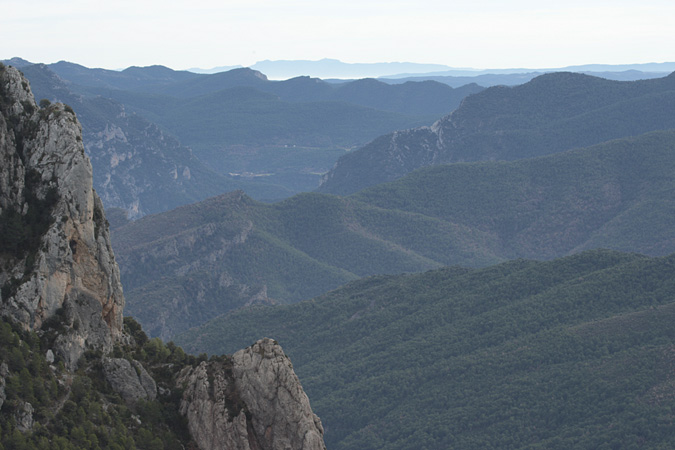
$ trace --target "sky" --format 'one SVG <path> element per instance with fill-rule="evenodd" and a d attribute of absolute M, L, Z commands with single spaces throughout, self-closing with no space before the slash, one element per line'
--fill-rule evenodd
<path fill-rule="evenodd" d="M 343 0 L 337 3 L 314 0 L 204 0 L 200 1 L 146 0 L 0 0 L 0 59 L 20 57 L 33 62 L 51 63 L 64 60 L 92 67 L 112 69 L 159 64 L 176 69 L 248 66 L 263 60 L 314 60 L 332 58 L 351 63 L 382 62 L 409 62 L 441 64 L 461 68 L 550 68 L 584 64 L 625 64 L 675 61 L 675 3 L 671 0 L 414 0 Z"/>

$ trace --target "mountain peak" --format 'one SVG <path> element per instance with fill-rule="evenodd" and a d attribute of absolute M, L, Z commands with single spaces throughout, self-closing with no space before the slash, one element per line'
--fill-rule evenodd
<path fill-rule="evenodd" d="M 253 69 L 249 67 L 244 67 L 242 68 L 236 68 L 224 73 L 227 73 L 231 75 L 248 76 L 254 77 L 265 81 L 269 81 L 266 75 L 260 71 Z"/>

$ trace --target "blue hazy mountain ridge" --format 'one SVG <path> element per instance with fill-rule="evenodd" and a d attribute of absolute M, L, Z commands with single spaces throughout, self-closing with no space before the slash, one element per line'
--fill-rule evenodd
<path fill-rule="evenodd" d="M 456 107 L 465 96 L 483 89 L 474 85 L 455 90 L 439 83 L 413 83 L 394 87 L 370 79 L 336 86 L 307 76 L 280 82 L 269 81 L 262 73 L 246 68 L 210 75 L 200 75 L 159 66 L 133 67 L 120 71 L 93 69 L 67 62 L 35 66 L 53 72 L 48 83 L 42 82 L 30 62 L 16 58 L 12 62 L 22 66 L 34 81 L 38 97 L 71 103 L 82 120 L 88 149 L 94 162 L 97 187 L 107 207 L 121 207 L 135 218 L 228 191 L 243 189 L 256 199 L 274 200 L 317 188 L 321 176 L 347 148 L 357 147 L 387 131 L 429 123 Z M 161 173 L 186 172 L 189 168 L 191 179 L 150 180 Z M 143 158 L 160 157 L 163 161 L 154 168 L 166 167 L 150 176 L 147 172 L 152 164 L 140 163 Z M 123 141 L 130 126 L 135 129 L 133 143 Z M 143 137 L 145 128 L 155 130 Z M 142 148 L 155 150 L 146 155 Z M 133 165 L 132 173 L 124 168 Z M 113 136 L 119 128 L 122 135 Z M 92 148 L 103 145 L 105 150 Z"/>
<path fill-rule="evenodd" d="M 349 79 L 375 77 L 398 78 L 408 76 L 474 76 L 488 74 L 516 74 L 520 73 L 569 71 L 576 72 L 622 72 L 626 71 L 657 72 L 663 75 L 675 71 L 675 62 L 612 65 L 606 64 L 592 64 L 552 68 L 495 68 L 487 69 L 459 68 L 436 64 L 424 64 L 404 62 L 376 63 L 346 63 L 338 60 L 325 58 L 317 61 L 299 60 L 261 61 L 251 66 L 251 68 L 262 72 L 275 79 L 286 79 L 301 75 L 306 75 L 323 78 L 345 78 Z"/>
<path fill-rule="evenodd" d="M 90 68 L 77 64 L 65 61 L 46 65 L 60 77 L 75 85 L 103 88 L 131 90 L 150 88 L 159 84 L 167 84 L 179 82 L 188 79 L 196 79 L 200 75 L 186 71 L 175 71 L 164 66 L 130 67 L 121 71 L 117 71 L 104 69 Z"/>
<path fill-rule="evenodd" d="M 492 73 L 476 75 L 456 76 L 429 75 L 427 74 L 418 76 L 413 74 L 396 77 L 381 77 L 377 79 L 390 84 L 397 84 L 412 81 L 434 81 L 445 84 L 455 88 L 463 86 L 469 83 L 475 83 L 484 87 L 489 87 L 501 85 L 512 86 L 523 84 L 538 76 L 544 74 L 544 72 L 519 72 L 511 74 L 496 74 Z M 660 78 L 666 76 L 671 72 L 645 72 L 633 70 L 613 72 L 608 71 L 604 72 L 596 72 L 588 71 L 578 72 L 588 75 L 616 81 L 634 81 L 647 79 Z"/>
<path fill-rule="evenodd" d="M 475 85 L 457 90 L 440 83 L 430 82 L 408 83 L 403 86 L 393 86 L 370 79 L 357 80 L 338 84 L 325 82 L 319 79 L 302 76 L 282 81 L 271 81 L 261 72 L 246 68 L 242 68 L 214 74 L 200 75 L 177 72 L 158 66 L 126 69 L 121 72 L 88 69 L 69 63 L 56 63 L 48 66 L 58 75 L 76 85 L 73 89 L 86 88 L 85 93 L 111 96 L 115 98 L 125 94 L 112 92 L 113 89 L 164 95 L 173 98 L 191 98 L 204 96 L 231 88 L 249 87 L 276 95 L 282 100 L 290 102 L 310 102 L 333 101 L 348 103 L 380 110 L 427 117 L 446 113 L 455 108 L 466 95 L 478 92 L 483 89 Z M 132 98 L 124 97 L 125 103 L 131 103 Z M 133 106 L 142 109 L 137 103 Z"/>
<path fill-rule="evenodd" d="M 663 78 L 628 82 L 612 81 L 580 74 L 562 72 L 542 75 L 525 84 L 513 87 L 495 86 L 466 98 L 459 108 L 430 127 L 425 127 L 397 132 L 379 137 L 362 148 L 341 157 L 334 168 L 324 176 L 319 191 L 336 194 L 348 194 L 372 185 L 393 180 L 423 166 L 463 161 L 506 160 L 529 158 L 595 144 L 612 139 L 637 135 L 654 130 L 675 128 L 675 73 Z"/>
<path fill-rule="evenodd" d="M 373 80 L 359 80 L 327 91 L 310 79 L 294 79 L 269 88 L 256 88 L 249 86 L 238 86 L 206 93 L 183 100 L 169 97 L 150 99 L 132 94 L 116 98 L 171 130 L 186 144 L 198 151 L 218 149 L 228 145 L 244 145 L 281 144 L 320 147 L 338 146 L 352 148 L 375 137 L 383 131 L 404 127 L 408 124 L 427 124 L 458 106 L 463 98 L 482 89 L 476 85 L 456 89 L 434 82 L 414 83 L 392 86 Z"/>
<path fill-rule="evenodd" d="M 401 78 L 415 76 L 437 76 L 466 77 L 486 75 L 512 75 L 528 73 L 572 72 L 589 74 L 598 73 L 623 73 L 627 72 L 642 73 L 658 73 L 664 76 L 675 71 L 675 62 L 665 62 L 663 63 L 621 64 L 620 65 L 598 64 L 577 65 L 555 68 L 520 68 L 498 69 L 454 69 L 435 72 L 427 72 L 423 74 L 415 73 L 402 73 L 385 76 L 383 78 Z"/>
<path fill-rule="evenodd" d="M 61 62 L 47 66 L 61 76 L 70 91 L 85 98 L 107 98 L 122 105 L 127 113 L 133 113 L 159 126 L 165 136 L 175 136 L 179 143 L 193 150 L 193 155 L 231 184 L 260 200 L 276 200 L 300 192 L 314 190 L 319 184 L 320 174 L 325 173 L 346 150 L 359 147 L 379 135 L 398 129 L 428 124 L 451 111 L 468 95 L 481 91 L 481 87 L 474 84 L 455 89 L 443 84 L 432 82 L 409 83 L 393 86 L 372 79 L 333 84 L 306 76 L 284 81 L 270 81 L 263 73 L 245 68 L 209 75 L 175 71 L 162 66 L 132 67 L 119 72 L 87 68 L 76 64 Z"/>
<path fill-rule="evenodd" d="M 252 303 L 293 302 L 313 297 L 357 278 L 375 274 L 424 271 L 446 265 L 483 266 L 515 258 L 549 259 L 599 247 L 661 255 L 675 252 L 675 233 L 671 223 L 675 211 L 674 186 L 675 160 L 675 130 L 656 132 L 544 157 L 508 162 L 482 162 L 441 165 L 420 169 L 394 182 L 375 186 L 346 198 L 309 192 L 272 205 L 258 203 L 240 193 L 221 196 L 161 214 L 149 216 L 113 231 L 113 240 L 125 288 L 128 308 L 150 333 L 166 339 L 209 318 Z"/>

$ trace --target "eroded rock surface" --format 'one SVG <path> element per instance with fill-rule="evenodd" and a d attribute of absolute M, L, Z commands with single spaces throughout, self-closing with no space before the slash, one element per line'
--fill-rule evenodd
<path fill-rule="evenodd" d="M 121 334 L 124 299 L 101 202 L 92 187 L 92 167 L 82 145 L 81 127 L 71 109 L 61 104 L 37 106 L 28 84 L 18 70 L 3 66 L 0 70 L 0 205 L 3 226 L 20 237 L 5 238 L 2 245 L 12 247 L 0 255 L 2 294 L 0 314 L 11 317 L 33 330 L 40 329 L 45 321 L 59 313 L 68 329 L 59 333 L 54 350 L 72 368 L 86 348 L 110 351 L 115 340 Z M 37 230 L 27 234 L 26 229 Z"/>
<path fill-rule="evenodd" d="M 25 432 L 29 431 L 33 428 L 34 420 L 33 415 L 34 409 L 31 403 L 25 402 L 21 402 L 15 411 L 14 415 L 17 427 L 21 432 Z"/>
<path fill-rule="evenodd" d="M 106 379 L 115 391 L 119 393 L 126 402 L 133 403 L 142 400 L 154 400 L 157 396 L 157 387 L 155 382 L 144 367 L 140 363 L 136 361 L 131 362 L 123 358 L 103 358 L 103 371 Z"/>
<path fill-rule="evenodd" d="M 249 450 L 315 450 L 325 449 L 323 438 L 323 428 L 319 419 L 312 411 L 306 396 L 288 358 L 276 342 L 266 338 L 257 342 L 252 346 L 236 353 L 230 358 L 201 363 L 197 368 L 186 371 L 179 381 L 186 385 L 180 412 L 187 416 L 190 432 L 202 450 L 226 448 Z"/>

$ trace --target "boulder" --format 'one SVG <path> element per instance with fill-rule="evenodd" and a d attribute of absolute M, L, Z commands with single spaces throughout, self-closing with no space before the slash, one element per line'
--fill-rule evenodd
<path fill-rule="evenodd" d="M 155 382 L 144 367 L 137 361 L 130 361 L 123 358 L 103 358 L 103 370 L 105 378 L 111 386 L 115 392 L 119 393 L 122 398 L 129 403 L 134 403 L 140 400 L 154 400 L 157 396 L 157 388 Z"/>

